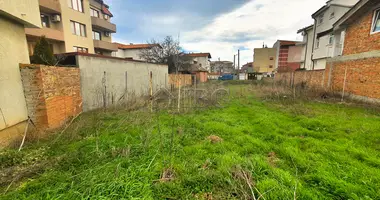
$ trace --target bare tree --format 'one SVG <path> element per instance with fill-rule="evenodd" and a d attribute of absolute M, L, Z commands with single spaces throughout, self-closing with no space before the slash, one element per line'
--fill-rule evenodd
<path fill-rule="evenodd" d="M 140 58 L 153 63 L 163 63 L 169 65 L 169 73 L 176 73 L 181 70 L 185 64 L 189 62 L 189 59 L 185 55 L 180 45 L 179 41 L 175 40 L 172 36 L 167 36 L 161 41 L 153 39 L 147 43 L 151 45 L 151 48 L 145 49 L 140 50 Z"/>

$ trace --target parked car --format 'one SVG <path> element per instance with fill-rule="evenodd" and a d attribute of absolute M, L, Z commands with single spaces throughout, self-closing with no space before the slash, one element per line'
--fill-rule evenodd
<path fill-rule="evenodd" d="M 217 79 L 220 80 L 233 80 L 233 75 L 231 74 L 225 74 L 221 76 Z"/>

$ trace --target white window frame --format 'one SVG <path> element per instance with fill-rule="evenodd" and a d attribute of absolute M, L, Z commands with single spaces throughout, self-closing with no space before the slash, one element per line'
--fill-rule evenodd
<path fill-rule="evenodd" d="M 88 52 L 88 48 L 83 47 L 73 46 L 74 53 L 75 52 L 89 53 Z"/>
<path fill-rule="evenodd" d="M 371 34 L 373 34 L 380 33 L 380 30 L 376 31 L 374 30 L 376 26 L 375 23 L 376 25 L 377 20 L 379 20 L 380 22 L 380 8 L 379 8 L 375 10 L 374 9 L 374 14 L 371 27 Z"/>
<path fill-rule="evenodd" d="M 99 18 L 100 17 L 99 12 L 98 10 L 91 8 L 90 9 L 90 14 L 92 17 L 96 17 Z"/>
<path fill-rule="evenodd" d="M 69 6 L 71 8 L 74 10 L 76 10 L 76 11 L 84 13 L 83 4 L 83 0 L 68 0 Z"/>
<path fill-rule="evenodd" d="M 334 34 L 330 34 L 329 37 L 328 46 L 332 46 L 334 43 Z"/>
<path fill-rule="evenodd" d="M 101 40 L 102 36 L 100 31 L 93 31 L 95 30 L 92 31 L 93 35 L 93 40 Z M 96 38 L 96 33 L 100 34 L 99 35 L 99 39 Z"/>
<path fill-rule="evenodd" d="M 75 21 L 70 21 L 71 30 L 73 35 L 81 36 L 83 37 L 87 37 L 86 25 Z"/>

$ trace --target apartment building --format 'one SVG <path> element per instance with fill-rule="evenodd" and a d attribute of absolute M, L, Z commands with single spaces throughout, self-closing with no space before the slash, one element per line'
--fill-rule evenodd
<path fill-rule="evenodd" d="M 330 0 L 321 8 L 312 15 L 315 22 L 314 25 L 314 33 L 313 40 L 308 41 L 309 45 L 313 45 L 311 58 L 306 58 L 312 60 L 312 69 L 325 69 L 327 59 L 335 55 L 339 55 L 342 50 L 343 43 L 344 41 L 340 39 L 345 37 L 338 36 L 340 37 L 335 37 L 333 31 L 333 25 L 354 5 L 359 1 L 357 0 Z"/>
<path fill-rule="evenodd" d="M 276 59 L 275 68 L 277 72 L 285 72 L 294 71 L 300 68 L 300 67 L 302 60 L 302 42 L 298 41 L 294 41 L 278 40 L 273 46 L 277 51 L 276 55 Z"/>
<path fill-rule="evenodd" d="M 276 59 L 277 53 L 277 49 L 275 48 L 255 48 L 254 51 L 254 68 L 253 68 L 255 73 L 265 74 L 266 75 L 272 74 L 275 72 L 275 68 L 277 57 Z"/>
<path fill-rule="evenodd" d="M 28 118 L 26 103 L 24 95 L 19 67 L 19 63 L 30 63 L 29 58 L 25 31 L 25 27 L 30 28 L 40 28 L 39 8 L 36 0 L 13 0 L 11 1 L 0 1 L 0 28 L 1 32 L 0 37 L 0 118 L 0 146 L 7 145 L 11 139 L 18 137 L 23 133 L 25 122 Z"/>
<path fill-rule="evenodd" d="M 116 33 L 116 25 L 111 22 L 112 14 L 109 10 L 109 6 L 101 0 L 38 0 L 40 13 L 40 22 L 43 29 L 27 28 L 25 30 L 28 43 L 29 54 L 32 55 L 35 44 L 39 37 L 44 36 L 49 40 L 53 53 L 81 52 L 94 53 L 111 56 L 113 51 L 117 51 L 117 45 L 112 43 L 112 33 Z"/>

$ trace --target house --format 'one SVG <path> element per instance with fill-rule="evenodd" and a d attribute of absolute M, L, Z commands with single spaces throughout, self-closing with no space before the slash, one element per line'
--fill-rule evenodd
<path fill-rule="evenodd" d="M 312 69 L 325 69 L 327 59 L 337 54 L 336 52 L 341 51 L 341 45 L 343 41 L 339 40 L 338 45 L 334 45 L 335 37 L 333 31 L 333 25 L 354 5 L 359 1 L 357 0 L 330 0 L 321 8 L 312 15 L 315 22 L 314 25 L 314 36 L 312 41 L 308 40 L 308 45 L 313 45 L 311 58 L 306 58 L 312 60 Z"/>
<path fill-rule="evenodd" d="M 250 80 L 254 79 L 254 75 L 253 68 L 254 64 L 253 62 L 249 62 L 245 64 L 240 68 L 239 75 L 239 80 Z"/>
<path fill-rule="evenodd" d="M 139 60 L 146 61 L 145 59 L 140 56 L 142 50 L 151 49 L 156 47 L 159 48 L 163 48 L 158 44 L 135 44 L 131 43 L 128 45 L 117 43 L 113 43 L 117 45 L 118 49 L 118 51 L 113 54 L 114 57 L 125 58 L 130 58 L 135 60 Z"/>
<path fill-rule="evenodd" d="M 275 67 L 277 56 L 277 49 L 275 48 L 255 48 L 254 51 L 254 72 L 257 73 L 265 75 L 270 75 L 274 73 L 275 71 Z"/>
<path fill-rule="evenodd" d="M 303 41 L 300 43 L 299 43 L 302 47 L 301 60 L 300 67 L 301 69 L 312 70 L 313 68 L 312 60 L 311 60 L 313 49 L 313 43 L 312 43 L 314 36 L 314 26 L 313 24 L 311 25 L 306 27 L 299 30 L 298 31 L 297 33 L 299 34 L 300 32 L 303 36 Z"/>
<path fill-rule="evenodd" d="M 277 50 L 276 55 L 276 59 L 275 68 L 277 72 L 283 72 L 294 71 L 300 68 L 301 63 L 302 59 L 302 42 L 298 41 L 293 41 L 279 40 L 272 46 Z"/>
<path fill-rule="evenodd" d="M 197 63 L 198 64 L 184 64 L 180 70 L 178 71 L 182 74 L 190 74 L 194 75 L 195 78 L 196 76 L 197 83 L 203 83 L 208 81 L 208 70 L 207 70 L 201 66 L 201 65 Z"/>
<path fill-rule="evenodd" d="M 70 52 L 79 52 L 94 53 L 109 56 L 115 51 L 117 51 L 117 45 L 112 43 L 112 34 L 116 32 L 116 25 L 110 22 L 113 15 L 110 11 L 108 5 L 102 0 L 39 0 L 38 2 L 40 11 L 37 11 L 40 17 L 40 23 L 43 29 L 27 28 L 25 30 L 28 43 L 29 55 L 33 55 L 33 51 L 38 38 L 44 35 L 50 43 L 54 54 L 58 54 Z"/>
<path fill-rule="evenodd" d="M 212 57 L 210 53 L 188 53 L 183 55 L 192 61 L 186 61 L 189 62 L 192 64 L 196 64 L 200 66 L 202 68 L 208 71 L 212 70 L 211 69 L 211 64 L 210 60 Z"/>
<path fill-rule="evenodd" d="M 227 74 L 231 74 L 235 73 L 235 69 L 233 63 L 234 62 L 228 61 L 211 61 L 210 66 L 211 64 L 210 72 L 212 73 Z"/>
<path fill-rule="evenodd" d="M 27 47 L 25 28 L 38 28 L 41 26 L 38 2 L 35 0 L 13 0 L 0 3 L 0 28 L 1 32 L 0 47 L 0 128 L 0 146 L 8 145 L 8 142 L 23 135 L 25 123 L 28 118 L 26 102 L 23 89 L 19 67 L 19 63 L 30 63 Z"/>
<path fill-rule="evenodd" d="M 328 60 L 327 69 L 334 75 L 339 75 L 339 78 L 331 81 L 335 88 L 346 91 L 354 95 L 363 97 L 363 96 L 371 98 L 380 99 L 380 85 L 379 81 L 380 69 L 380 4 L 378 0 L 360 0 L 334 24 L 333 33 L 337 36 L 345 36 L 341 38 L 342 44 L 341 56 L 337 56 Z"/>

